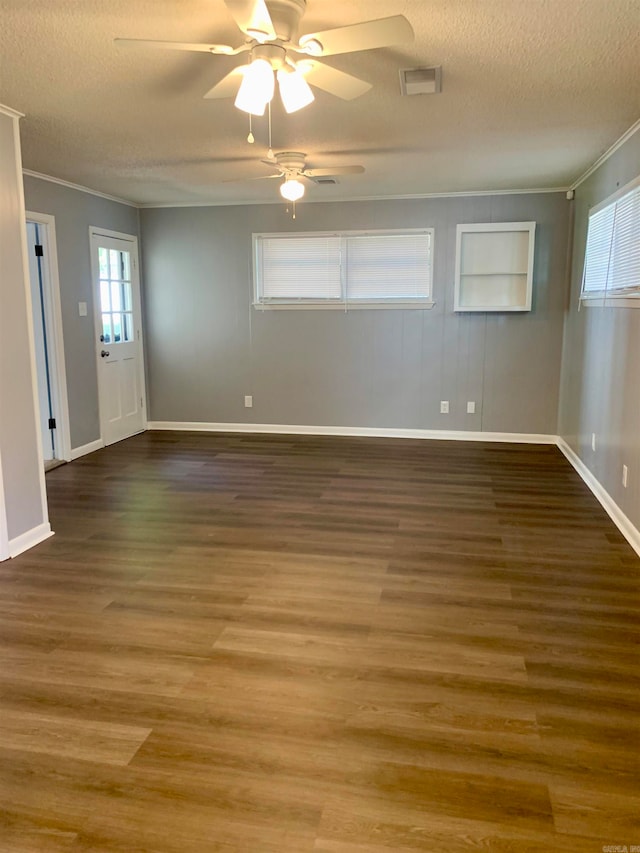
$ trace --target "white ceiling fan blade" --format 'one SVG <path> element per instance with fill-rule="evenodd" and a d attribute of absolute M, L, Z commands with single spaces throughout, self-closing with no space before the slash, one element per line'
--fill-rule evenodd
<path fill-rule="evenodd" d="M 305 169 L 302 174 L 306 177 L 314 179 L 320 177 L 329 177 L 352 174 L 359 174 L 365 171 L 364 167 L 360 165 L 352 165 L 350 166 L 343 166 L 330 168 L 310 169 Z"/>
<path fill-rule="evenodd" d="M 120 46 L 131 47 L 143 47 L 169 50 L 202 52 L 215 54 L 232 55 L 247 49 L 244 45 L 240 48 L 234 49 L 232 46 L 219 44 L 189 43 L 155 40 L 117 38 L 113 41 Z"/>
<path fill-rule="evenodd" d="M 264 0 L 225 0 L 226 5 L 242 32 L 259 41 L 265 41 L 275 39 L 276 35 L 270 15 Z"/>
<path fill-rule="evenodd" d="M 236 183 L 248 181 L 266 180 L 273 179 L 282 179 L 283 175 L 281 174 L 270 175 L 253 177 L 239 178 L 225 179 L 220 183 Z"/>
<path fill-rule="evenodd" d="M 243 76 L 244 70 L 247 66 L 241 65 L 233 69 L 226 75 L 202 97 L 206 99 L 221 99 L 235 96 Z"/>
<path fill-rule="evenodd" d="M 305 60 L 297 64 L 308 83 L 345 100 L 351 100 L 364 94 L 372 88 L 371 84 L 359 78 L 314 60 Z"/>
<path fill-rule="evenodd" d="M 306 45 L 312 42 L 318 43 L 322 46 L 322 50 L 316 53 L 317 47 L 313 43 L 309 47 L 308 52 L 313 55 L 326 56 L 372 49 L 413 41 L 414 35 L 411 25 L 403 15 L 397 15 L 329 30 L 314 33 L 306 34 L 300 38 L 300 48 L 304 51 Z"/>

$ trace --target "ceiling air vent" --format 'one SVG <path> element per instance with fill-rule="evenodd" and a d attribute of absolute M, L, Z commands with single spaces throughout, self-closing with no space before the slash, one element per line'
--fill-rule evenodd
<path fill-rule="evenodd" d="M 441 92 L 442 70 L 442 66 L 436 66 L 432 67 L 411 69 L 400 69 L 400 78 L 401 94 L 406 95 L 433 94 Z"/>
<path fill-rule="evenodd" d="M 335 185 L 339 182 L 335 178 L 331 177 L 318 177 L 313 179 L 317 184 L 326 185 Z"/>

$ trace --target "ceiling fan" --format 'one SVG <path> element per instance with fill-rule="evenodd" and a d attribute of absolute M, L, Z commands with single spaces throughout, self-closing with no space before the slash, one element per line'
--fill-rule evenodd
<path fill-rule="evenodd" d="M 204 97 L 214 99 L 236 96 L 235 106 L 253 115 L 263 115 L 267 104 L 272 100 L 275 88 L 274 72 L 286 112 L 294 112 L 310 103 L 314 98 L 309 84 L 346 100 L 360 96 L 372 87 L 368 82 L 318 61 L 318 57 L 323 57 L 378 48 L 413 40 L 414 35 L 411 25 L 403 15 L 397 15 L 299 36 L 300 21 L 306 9 L 306 0 L 223 0 L 247 40 L 239 47 L 223 44 L 204 44 L 116 38 L 116 44 L 174 50 L 203 52 L 229 56 L 249 51 L 249 63 L 235 68 L 219 81 Z M 300 53 L 302 58 L 291 56 Z"/>
<path fill-rule="evenodd" d="M 361 174 L 366 170 L 360 165 L 352 165 L 317 168 L 307 168 L 306 154 L 299 152 L 276 152 L 271 159 L 262 159 L 261 162 L 274 170 L 275 174 L 249 178 L 247 180 L 284 179 L 280 187 L 280 193 L 285 200 L 292 202 L 296 202 L 304 196 L 305 186 L 301 179 L 317 182 L 342 175 Z"/>

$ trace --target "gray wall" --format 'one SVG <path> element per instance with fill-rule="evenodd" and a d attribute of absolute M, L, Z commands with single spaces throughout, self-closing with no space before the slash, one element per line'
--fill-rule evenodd
<path fill-rule="evenodd" d="M 589 209 L 640 174 L 640 132 L 637 132 L 582 184 L 577 188 L 575 196 L 571 296 L 565 327 L 559 432 L 636 526 L 640 528 L 640 309 L 584 306 L 578 311 Z M 623 463 L 629 467 L 629 481 L 626 490 L 621 483 Z M 596 433 L 596 452 L 591 451 L 591 434 Z"/>
<path fill-rule="evenodd" d="M 0 447 L 4 492 L 3 499 L 6 509 L 7 530 L 9 541 L 47 522 L 43 510 L 42 480 L 38 458 L 39 438 L 32 377 L 32 359 L 29 331 L 30 320 L 27 299 L 24 242 L 26 238 L 20 189 L 21 176 L 17 167 L 14 119 L 0 111 Z"/>
<path fill-rule="evenodd" d="M 55 215 L 60 284 L 66 371 L 70 417 L 71 444 L 73 449 L 99 439 L 100 434 L 93 312 L 89 227 L 94 226 L 134 235 L 138 235 L 138 212 L 135 208 L 37 178 L 24 176 L 26 210 Z M 78 304 L 81 300 L 87 303 L 89 314 L 85 317 L 79 317 Z"/>
<path fill-rule="evenodd" d="M 283 205 L 156 209 L 141 210 L 149 408 L 151 420 L 496 431 L 556 434 L 563 319 L 566 296 L 566 263 L 569 205 L 563 194 L 525 194 L 417 200 L 300 204 L 295 222 L 285 214 Z M 257 311 L 252 308 L 251 232 L 377 228 L 435 227 L 435 307 L 431 310 Z M 453 292 L 456 223 L 536 220 L 537 224 L 533 312 L 526 314 L 453 314 Z M 450 415 L 439 414 L 439 401 L 450 400 Z M 466 401 L 475 400 L 478 414 L 466 415 Z M 253 394 L 254 409 L 244 409 L 243 395 Z"/>

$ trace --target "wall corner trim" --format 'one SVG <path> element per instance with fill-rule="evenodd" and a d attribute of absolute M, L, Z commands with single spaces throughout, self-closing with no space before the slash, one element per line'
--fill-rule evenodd
<path fill-rule="evenodd" d="M 640 556 L 640 532 L 620 508 L 595 476 L 570 446 L 562 437 L 558 437 L 557 444 L 560 450 L 568 460 L 594 495 L 636 553 Z"/>
<path fill-rule="evenodd" d="M 78 447 L 71 449 L 71 461 L 75 460 L 83 456 L 103 448 L 104 444 L 102 438 Z"/>
<path fill-rule="evenodd" d="M 9 541 L 9 556 L 13 558 L 25 551 L 31 548 L 48 538 L 54 535 L 49 523 L 45 522 L 31 529 Z"/>

